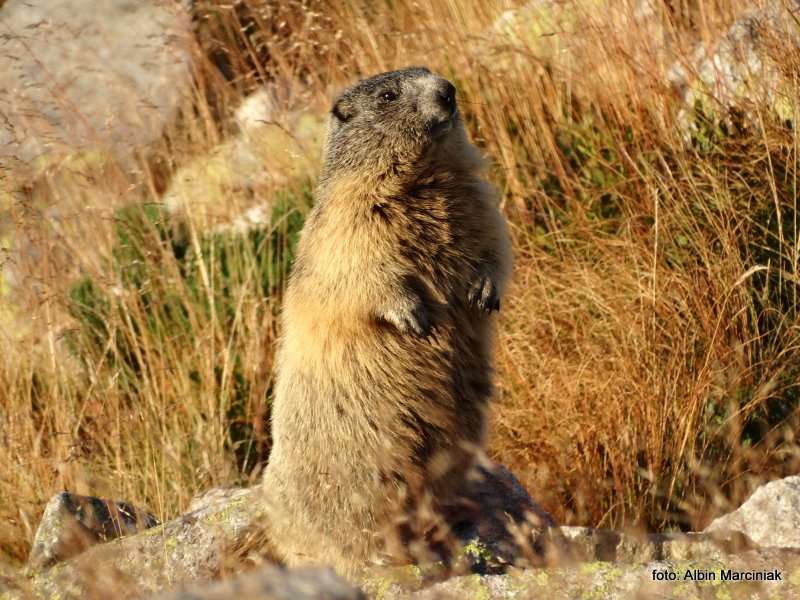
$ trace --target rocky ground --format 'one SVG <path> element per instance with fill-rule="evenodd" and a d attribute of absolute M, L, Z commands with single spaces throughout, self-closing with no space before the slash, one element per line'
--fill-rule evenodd
<path fill-rule="evenodd" d="M 538 540 L 546 565 L 538 567 L 513 566 L 498 574 L 447 575 L 437 566 L 371 567 L 355 582 L 346 582 L 325 568 L 288 570 L 265 563 L 241 575 L 226 564 L 226 556 L 269 516 L 258 488 L 217 490 L 197 500 L 192 511 L 161 525 L 147 513 L 127 504 L 61 493 L 50 502 L 40 526 L 26 572 L 0 580 L 1 598 L 102 598 L 110 590 L 134 597 L 226 599 L 341 598 L 472 598 L 504 600 L 514 598 L 664 598 L 800 598 L 800 475 L 762 485 L 739 509 L 714 521 L 703 533 L 642 534 L 578 527 L 552 526 Z M 491 554 L 498 540 L 480 534 L 467 545 L 467 551 Z"/>

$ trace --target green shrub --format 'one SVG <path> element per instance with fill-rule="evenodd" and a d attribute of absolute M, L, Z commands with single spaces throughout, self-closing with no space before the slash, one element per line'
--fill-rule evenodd
<path fill-rule="evenodd" d="M 202 365 L 194 365 L 180 350 L 195 347 L 200 339 L 221 339 L 217 352 L 225 358 L 212 357 L 212 385 L 224 409 L 230 444 L 242 469 L 249 469 L 265 455 L 266 440 L 257 440 L 251 405 L 267 403 L 268 388 L 243 363 L 247 333 L 237 323 L 245 304 L 255 311 L 258 323 L 278 313 L 278 301 L 288 275 L 305 212 L 311 201 L 310 187 L 306 184 L 298 192 L 288 191 L 275 195 L 269 226 L 240 231 L 228 229 L 193 237 L 187 224 L 177 223 L 159 204 L 129 205 L 116 212 L 108 281 L 96 275 L 84 277 L 70 288 L 68 308 L 77 325 L 69 337 L 69 348 L 86 362 L 97 364 L 125 390 L 131 403 L 137 401 L 154 369 L 183 370 L 199 388 L 203 380 Z"/>

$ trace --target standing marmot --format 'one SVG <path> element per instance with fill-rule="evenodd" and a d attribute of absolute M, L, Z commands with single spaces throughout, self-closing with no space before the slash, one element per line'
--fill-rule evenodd
<path fill-rule="evenodd" d="M 344 573 L 351 573 L 385 546 L 380 532 L 424 494 L 441 501 L 461 487 L 476 451 L 484 442 L 487 403 L 491 395 L 493 318 L 512 267 L 506 223 L 496 207 L 494 190 L 481 178 L 482 158 L 467 139 L 457 110 L 453 85 L 423 68 L 411 68 L 373 76 L 344 91 L 332 109 L 325 159 L 316 204 L 305 225 L 284 302 L 283 333 L 277 355 L 277 380 L 272 416 L 273 449 L 263 481 L 272 511 L 269 527 L 275 554 L 289 565 L 312 562 L 332 565 Z"/>

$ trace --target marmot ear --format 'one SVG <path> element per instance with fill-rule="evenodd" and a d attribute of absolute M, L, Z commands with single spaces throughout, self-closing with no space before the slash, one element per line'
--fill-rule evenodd
<path fill-rule="evenodd" d="M 335 103 L 332 110 L 332 114 L 341 122 L 348 122 L 356 113 L 355 107 L 353 105 L 347 98 L 340 98 Z"/>

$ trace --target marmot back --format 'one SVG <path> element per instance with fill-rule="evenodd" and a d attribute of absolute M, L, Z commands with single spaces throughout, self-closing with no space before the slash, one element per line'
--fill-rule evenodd
<path fill-rule="evenodd" d="M 497 208 L 494 191 L 481 177 L 483 162 L 477 150 L 468 142 L 456 105 L 454 86 L 424 68 L 414 68 L 382 74 L 360 82 L 340 95 L 332 108 L 323 170 L 315 205 L 304 227 L 284 302 L 283 331 L 276 358 L 277 379 L 272 414 L 273 449 L 263 482 L 272 508 L 269 529 L 275 552 L 288 564 L 314 563 L 331 564 L 346 575 L 387 550 L 385 530 L 429 496 L 442 505 L 461 488 L 476 453 L 484 444 L 487 403 L 491 397 L 493 320 L 511 269 L 510 245 L 505 222 Z"/>

